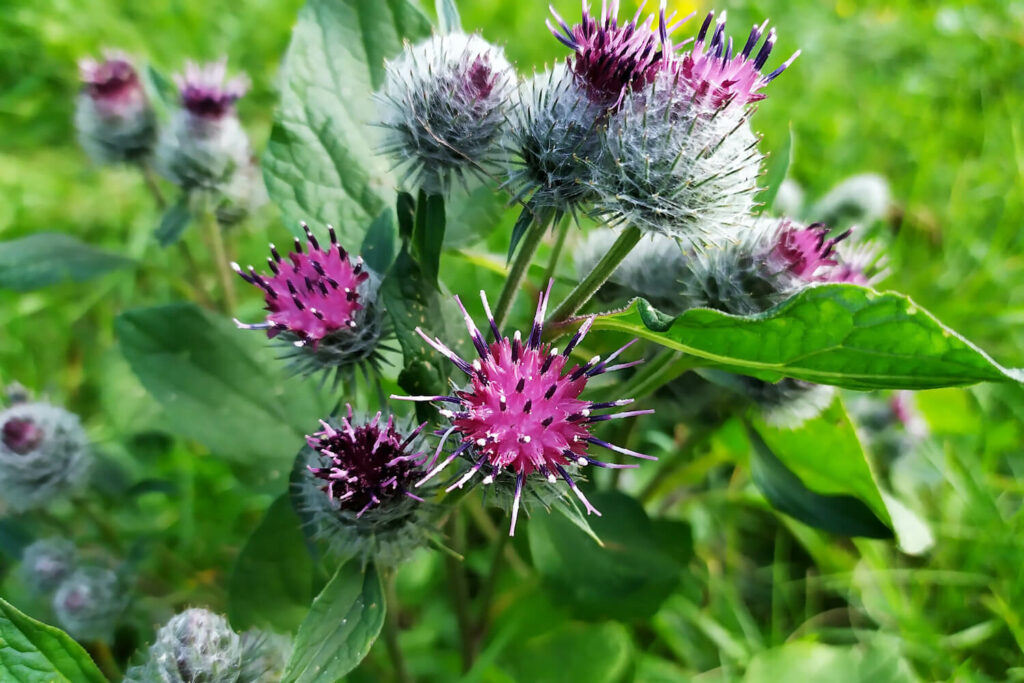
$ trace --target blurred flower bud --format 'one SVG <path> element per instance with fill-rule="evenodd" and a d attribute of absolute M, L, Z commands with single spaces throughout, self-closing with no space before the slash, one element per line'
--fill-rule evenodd
<path fill-rule="evenodd" d="M 126 680 L 167 683 L 239 683 L 243 660 L 242 639 L 230 627 L 226 619 L 205 609 L 192 608 L 172 617 L 156 634 L 155 642 L 150 646 L 146 663 L 130 671 Z"/>
<path fill-rule="evenodd" d="M 370 420 L 355 417 L 349 405 L 346 415 L 333 422 L 321 421 L 322 430 L 307 437 L 307 446 L 299 455 L 307 472 L 294 486 L 299 508 L 309 517 L 311 535 L 324 541 L 330 551 L 342 555 L 352 555 L 387 566 L 394 566 L 409 558 L 414 551 L 426 543 L 431 532 L 427 507 L 421 497 L 411 492 L 423 475 L 422 465 L 428 457 L 420 448 L 422 441 L 420 434 L 426 422 L 413 429 L 411 424 L 397 426 L 393 416 L 384 417 L 379 412 Z"/>
<path fill-rule="evenodd" d="M 82 89 L 76 101 L 75 124 L 80 144 L 94 162 L 103 164 L 120 163 L 138 163 L 150 155 L 156 138 L 157 126 L 153 110 L 134 66 L 124 52 L 110 51 L 105 53 L 102 61 L 83 59 L 79 62 Z"/>
<path fill-rule="evenodd" d="M 17 403 L 0 412 L 0 501 L 15 512 L 43 507 L 56 499 L 68 496 L 86 483 L 88 471 L 92 461 L 87 438 L 78 417 L 61 408 L 44 403 Z"/>
<path fill-rule="evenodd" d="M 25 548 L 21 556 L 20 575 L 23 582 L 38 594 L 47 594 L 57 589 L 76 567 L 77 561 L 77 551 L 75 545 L 66 539 L 51 538 L 36 541 Z"/>
<path fill-rule="evenodd" d="M 813 219 L 835 226 L 841 226 L 857 224 L 868 226 L 885 218 L 894 206 L 888 181 L 881 175 L 869 173 L 848 177 L 834 187 L 811 208 L 809 214 Z"/>
<path fill-rule="evenodd" d="M 402 169 L 402 180 L 430 194 L 447 194 L 453 179 L 468 173 L 477 173 L 493 165 L 508 109 L 510 97 L 516 83 L 516 74 L 501 50 L 475 35 L 452 34 L 436 35 L 418 44 L 408 46 L 400 56 L 386 64 L 387 76 L 378 98 L 380 105 L 380 124 L 387 130 L 382 150 Z"/>
<path fill-rule="evenodd" d="M 274 245 L 270 244 L 271 256 L 267 261 L 272 276 L 261 275 L 251 266 L 244 272 L 238 264 L 231 264 L 241 278 L 264 291 L 267 314 L 265 322 L 252 324 L 236 322 L 240 328 L 265 330 L 269 338 L 280 337 L 289 347 L 289 356 L 298 372 L 308 375 L 318 371 L 335 372 L 335 379 L 350 378 L 356 367 L 375 368 L 379 361 L 380 343 L 389 330 L 384 310 L 377 296 L 379 279 L 366 268 L 361 258 L 351 259 L 348 253 L 338 242 L 333 227 L 328 226 L 331 242 L 325 250 L 304 223 L 306 235 L 306 252 L 298 237 L 294 242 L 294 250 L 284 260 Z"/>
<path fill-rule="evenodd" d="M 62 582 L 53 598 L 53 607 L 58 623 L 73 637 L 79 640 L 109 640 L 126 605 L 125 590 L 116 573 L 109 569 L 97 567 L 83 567 L 76 570 Z"/>

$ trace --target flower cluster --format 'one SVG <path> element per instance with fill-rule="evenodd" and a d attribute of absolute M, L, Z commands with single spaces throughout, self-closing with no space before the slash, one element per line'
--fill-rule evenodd
<path fill-rule="evenodd" d="M 67 632 L 78 640 L 109 640 L 118 621 L 127 605 L 127 600 L 123 583 L 117 573 L 109 569 L 96 566 L 80 567 L 61 583 L 53 598 L 53 609 L 58 621 Z"/>
<path fill-rule="evenodd" d="M 253 324 L 235 322 L 240 328 L 264 330 L 269 338 L 281 337 L 290 347 L 290 355 L 299 373 L 308 374 L 322 370 L 335 372 L 335 380 L 350 376 L 356 367 L 375 367 L 381 349 L 380 342 L 387 332 L 385 317 L 377 299 L 378 277 L 367 269 L 361 258 L 352 259 L 338 241 L 333 227 L 328 226 L 330 244 L 323 248 L 308 226 L 303 223 L 306 245 L 296 237 L 293 250 L 285 260 L 272 243 L 267 263 L 272 275 L 260 275 L 251 264 L 244 272 L 236 262 L 231 264 L 239 276 L 264 292 L 268 314 L 264 322 Z"/>
<path fill-rule="evenodd" d="M 55 500 L 69 496 L 86 484 L 92 460 L 88 439 L 77 416 L 59 407 L 40 402 L 19 402 L 0 412 L 0 504 L 14 511 L 22 511 L 44 507 Z"/>
<path fill-rule="evenodd" d="M 510 532 L 514 535 L 524 483 L 539 478 L 553 484 L 561 478 L 590 513 L 601 514 L 589 502 L 572 476 L 580 468 L 588 465 L 617 468 L 636 467 L 599 461 L 588 453 L 593 445 L 627 456 L 649 459 L 654 458 L 607 442 L 592 435 L 592 424 L 651 413 L 651 409 L 604 414 L 597 411 L 628 405 L 631 399 L 602 402 L 589 401 L 579 398 L 591 377 L 634 366 L 640 361 L 611 364 L 633 341 L 604 358 L 596 357 L 583 364 L 568 366 L 571 353 L 587 335 L 594 318 L 587 319 L 561 352 L 542 342 L 542 326 L 551 286 L 540 298 L 532 328 L 524 341 L 518 330 L 511 338 L 501 336 L 484 294 L 480 292 L 494 339 L 489 345 L 458 299 L 469 334 L 479 357 L 469 363 L 436 338 L 432 339 L 417 329 L 426 342 L 468 376 L 468 386 L 447 396 L 393 396 L 398 399 L 437 402 L 451 406 L 440 411 L 451 423 L 442 433 L 442 445 L 454 433 L 459 444 L 439 463 L 433 466 L 423 481 L 429 481 L 462 456 L 472 465 L 447 488 L 462 488 L 481 472 L 484 485 L 494 483 L 501 478 L 514 480 Z"/>
<path fill-rule="evenodd" d="M 148 683 L 155 680 L 170 683 L 271 683 L 280 679 L 286 652 L 279 647 L 277 641 L 259 632 L 251 631 L 241 635 L 233 631 L 224 617 L 200 608 L 191 608 L 173 617 L 158 631 L 145 663 L 128 671 L 125 680 L 131 683 Z"/>
<path fill-rule="evenodd" d="M 78 63 L 82 88 L 76 103 L 75 124 L 80 144 L 92 160 L 100 164 L 123 163 L 141 163 L 150 156 L 156 139 L 157 127 L 155 114 L 135 68 L 129 57 L 121 52 L 112 51 L 105 53 L 103 60 L 83 59 Z"/>
<path fill-rule="evenodd" d="M 419 44 L 407 47 L 401 56 L 387 64 L 387 78 L 378 98 L 380 105 L 380 123 L 387 131 L 382 151 L 393 157 L 397 166 L 403 167 L 403 176 L 415 186 L 431 194 L 445 194 L 454 179 L 468 173 L 478 174 L 492 165 L 506 117 L 510 95 L 515 87 L 515 73 L 501 50 L 476 35 L 450 34 L 436 35 Z"/>
<path fill-rule="evenodd" d="M 423 465 L 428 461 L 428 453 L 419 448 L 424 423 L 412 429 L 397 425 L 393 416 L 384 417 L 379 411 L 371 420 L 357 419 L 349 405 L 346 413 L 335 422 L 321 421 L 322 430 L 307 437 L 307 446 L 299 456 L 299 463 L 305 470 L 298 479 L 295 492 L 300 506 L 310 521 L 312 536 L 323 540 L 334 553 L 360 556 L 365 560 L 372 559 L 386 565 L 395 565 L 406 559 L 429 539 L 428 521 L 423 498 L 412 491 L 424 475 Z"/>

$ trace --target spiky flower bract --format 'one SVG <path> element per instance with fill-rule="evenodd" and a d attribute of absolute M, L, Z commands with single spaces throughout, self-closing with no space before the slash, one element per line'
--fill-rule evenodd
<path fill-rule="evenodd" d="M 269 338 L 279 337 L 290 347 L 289 357 L 297 371 L 307 375 L 321 370 L 335 373 L 335 381 L 350 379 L 357 367 L 367 372 L 377 366 L 381 349 L 380 342 L 388 330 L 383 308 L 377 297 L 379 278 L 366 268 L 361 258 L 352 259 L 338 241 L 333 227 L 328 226 L 331 243 L 324 249 L 305 223 L 306 250 L 296 237 L 293 250 L 284 260 L 274 245 L 270 244 L 271 256 L 267 260 L 272 276 L 261 275 L 251 264 L 245 272 L 236 262 L 231 265 L 246 282 L 260 288 L 264 293 L 268 315 L 263 323 L 248 324 L 235 321 L 239 328 L 265 330 Z"/>
<path fill-rule="evenodd" d="M 476 174 L 492 165 L 505 122 L 511 94 L 515 88 L 516 74 L 501 49 L 479 37 L 456 32 L 432 37 L 415 45 L 408 45 L 400 56 L 386 64 L 387 75 L 378 99 L 380 104 L 379 123 L 386 131 L 382 149 L 402 170 L 402 181 L 430 194 L 447 194 L 453 180 L 468 173 Z"/>
<path fill-rule="evenodd" d="M 561 30 L 556 29 L 548 19 L 547 25 L 555 37 L 574 52 L 566 61 L 574 78 L 592 102 L 606 109 L 616 106 L 627 93 L 640 90 L 652 83 L 656 75 L 672 58 L 673 47 L 669 37 L 675 29 L 689 19 L 692 14 L 675 23 L 675 13 L 666 18 L 664 0 L 660 4 L 658 28 L 654 27 L 655 14 L 651 14 L 641 23 L 642 5 L 631 20 L 618 25 L 619 0 L 603 1 L 600 17 L 591 16 L 588 2 L 584 0 L 580 24 L 570 26 L 552 7 L 551 12 Z"/>
<path fill-rule="evenodd" d="M 211 193 L 218 203 L 216 209 L 229 212 L 232 217 L 245 213 L 265 202 L 265 194 L 248 138 L 238 118 L 235 105 L 248 89 L 248 80 L 243 76 L 227 79 L 226 59 L 202 65 L 189 62 L 183 73 L 174 77 L 179 91 L 179 109 L 174 112 L 170 124 L 164 129 L 157 147 L 157 167 L 164 176 L 186 191 L 202 191 Z"/>
<path fill-rule="evenodd" d="M 118 621 L 126 606 L 125 589 L 117 574 L 109 569 L 98 567 L 83 567 L 76 570 L 60 584 L 53 598 L 53 609 L 58 622 L 70 635 L 79 640 L 109 640 Z"/>
<path fill-rule="evenodd" d="M 596 196 L 595 213 L 612 225 L 633 225 L 644 231 L 693 240 L 724 238 L 731 234 L 752 210 L 762 158 L 757 148 L 758 139 L 751 131 L 745 110 L 730 108 L 711 110 L 679 87 L 680 76 L 663 70 L 648 89 L 629 95 L 609 120 L 601 136 L 602 152 L 598 162 L 592 166 L 591 183 Z"/>
<path fill-rule="evenodd" d="M 92 459 L 88 440 L 77 416 L 61 408 L 41 402 L 22 402 L 0 411 L 0 503 L 14 511 L 22 511 L 44 507 L 53 501 L 73 494 L 86 484 Z"/>
<path fill-rule="evenodd" d="M 606 301 L 623 300 L 635 297 L 643 297 L 662 312 L 674 315 L 682 312 L 686 301 L 679 295 L 688 270 L 692 246 L 669 236 L 654 234 L 642 239 L 617 267 L 597 295 Z M 618 236 L 617 231 L 606 227 L 589 230 L 582 242 L 576 245 L 573 253 L 577 276 L 581 279 L 589 274 L 614 243 Z"/>
<path fill-rule="evenodd" d="M 104 164 L 141 162 L 151 154 L 157 133 L 156 117 L 134 66 L 126 54 L 109 50 L 101 61 L 82 59 L 79 64 L 82 89 L 76 101 L 75 124 L 80 144 L 94 162 Z"/>
<path fill-rule="evenodd" d="M 712 10 L 705 18 L 692 49 L 686 52 L 670 68 L 681 77 L 679 84 L 690 96 L 715 110 L 728 106 L 742 107 L 765 98 L 763 88 L 783 72 L 800 55 L 799 50 L 772 72 L 763 75 L 762 70 L 770 56 L 776 40 L 774 28 L 765 35 L 768 21 L 753 27 L 742 50 L 734 54 L 732 38 L 726 38 L 726 12 L 722 12 L 709 39 L 708 35 L 715 15 Z"/>
<path fill-rule="evenodd" d="M 529 201 L 531 206 L 540 209 L 551 208 L 568 214 L 593 197 L 593 191 L 589 182 L 590 168 L 600 150 L 598 130 L 605 113 L 605 108 L 592 102 L 565 65 L 556 65 L 553 69 L 533 77 L 520 86 L 515 104 L 510 113 L 508 136 L 505 144 L 512 159 L 507 183 L 515 199 Z"/>
<path fill-rule="evenodd" d="M 74 570 L 78 561 L 78 554 L 74 543 L 66 539 L 58 538 L 39 539 L 26 547 L 22 553 L 19 574 L 22 580 L 30 589 L 39 594 L 47 594 L 57 589 L 60 585 Z"/>
<path fill-rule="evenodd" d="M 413 552 L 428 541 L 430 532 L 427 507 L 421 497 L 412 491 L 423 476 L 422 466 L 429 456 L 420 449 L 423 426 L 397 425 L 394 416 L 377 413 L 371 420 L 357 419 L 349 405 L 346 414 L 333 421 L 321 421 L 322 430 L 307 437 L 307 446 L 300 452 L 298 464 L 304 471 L 299 471 L 294 486 L 298 507 L 309 521 L 311 535 L 324 542 L 332 554 L 354 556 L 386 566 L 394 566 L 409 558 Z"/>
<path fill-rule="evenodd" d="M 579 398 L 590 379 L 598 375 L 634 366 L 642 361 L 611 364 L 633 341 L 603 359 L 599 357 L 567 369 L 570 354 L 586 336 L 595 319 L 587 318 L 562 352 L 541 342 L 543 321 L 550 293 L 549 289 L 541 295 L 532 327 L 524 343 L 518 330 L 511 339 L 501 336 L 484 293 L 480 292 L 494 339 L 489 345 L 459 300 L 454 298 L 464 313 L 465 323 L 479 358 L 470 362 L 462 358 L 437 338 L 431 340 L 422 330 L 416 329 L 426 342 L 449 360 L 470 379 L 465 388 L 444 396 L 393 396 L 397 399 L 442 403 L 441 414 L 450 421 L 421 484 L 431 480 L 461 455 L 473 464 L 447 490 L 464 487 L 481 471 L 484 485 L 501 480 L 515 482 L 511 511 L 510 536 L 514 533 L 524 486 L 539 480 L 547 484 L 562 479 L 590 513 L 600 514 L 585 497 L 572 476 L 585 465 L 618 468 L 637 467 L 598 461 L 589 455 L 590 446 L 598 446 L 631 457 L 655 459 L 592 436 L 593 423 L 651 413 L 647 410 L 597 414 L 602 410 L 628 405 L 633 399 L 593 402 Z M 457 446 L 439 463 L 434 463 L 450 435 L 457 434 Z"/>
<path fill-rule="evenodd" d="M 191 608 L 173 617 L 158 630 L 154 643 L 150 646 L 146 663 L 128 672 L 126 679 L 130 681 L 161 683 L 241 683 L 240 675 L 243 664 L 242 638 L 233 631 L 225 618 L 207 610 L 199 608 Z"/>

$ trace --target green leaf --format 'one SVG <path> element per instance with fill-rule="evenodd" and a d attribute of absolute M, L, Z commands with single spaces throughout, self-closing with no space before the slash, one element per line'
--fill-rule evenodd
<path fill-rule="evenodd" d="M 58 629 L 35 620 L 20 612 L 4 600 L 0 598 L 0 680 L 22 683 L 106 683 L 106 679 L 93 662 L 86 651 L 65 633 Z"/>
<path fill-rule="evenodd" d="M 177 88 L 173 82 L 151 64 L 147 64 L 145 72 L 148 81 L 160 102 L 168 106 L 178 106 L 179 97 Z"/>
<path fill-rule="evenodd" d="M 82 282 L 134 264 L 132 260 L 114 253 L 91 246 L 69 235 L 62 233 L 41 232 L 7 242 L 0 242 L 0 287 L 20 292 L 25 292 L 57 284 L 65 281 Z"/>
<path fill-rule="evenodd" d="M 378 130 L 372 126 L 378 108 L 371 95 L 383 84 L 384 60 L 400 53 L 403 39 L 417 40 L 430 34 L 429 21 L 417 5 L 409 0 L 310 0 L 300 12 L 282 68 L 281 99 L 262 165 L 269 194 L 290 225 L 306 219 L 315 231 L 323 231 L 326 224 L 335 225 L 342 243 L 351 249 L 362 242 L 369 225 L 389 204 L 394 185 L 389 173 L 390 161 L 377 153 Z"/>
<path fill-rule="evenodd" d="M 168 247 L 178 242 L 191 222 L 193 217 L 186 198 L 184 194 L 178 201 L 164 212 L 159 225 L 154 234 L 161 247 Z"/>
<path fill-rule="evenodd" d="M 918 680 L 909 664 L 901 657 L 895 647 L 868 644 L 842 647 L 810 642 L 796 641 L 779 647 L 763 651 L 753 657 L 742 680 L 746 683 L 774 683 L 781 680 L 804 681 L 828 681 L 832 683 L 911 683 Z"/>
<path fill-rule="evenodd" d="M 300 524 L 300 520 L 293 508 L 288 494 L 284 494 L 273 502 L 261 523 L 249 538 L 237 558 L 229 585 L 228 614 L 233 628 L 240 632 L 251 628 L 296 631 L 307 614 L 313 595 L 313 565 Z"/>
<path fill-rule="evenodd" d="M 615 622 L 607 622 L 599 624 L 569 623 L 560 625 L 553 630 L 528 639 L 519 646 L 509 651 L 503 659 L 504 669 L 511 673 L 513 680 L 535 683 L 562 683 L 567 680 L 584 681 L 591 683 L 615 683 L 626 680 L 631 670 L 634 646 L 627 627 Z"/>
<path fill-rule="evenodd" d="M 423 282 L 437 290 L 440 264 L 440 257 L 444 241 L 446 223 L 444 198 L 439 195 L 428 195 L 421 191 L 416 206 L 415 223 L 411 243 L 411 254 L 419 265 Z"/>
<path fill-rule="evenodd" d="M 283 680 L 287 683 L 333 682 L 339 680 L 363 660 L 376 639 L 384 623 L 385 607 L 382 582 L 376 568 L 371 564 L 364 572 L 355 561 L 342 565 L 313 603 L 296 636 L 294 650 L 288 663 Z"/>
<path fill-rule="evenodd" d="M 766 186 L 758 198 L 762 212 L 772 208 L 780 188 L 786 177 L 793 159 L 795 136 L 793 131 L 792 124 L 790 124 L 787 137 L 783 147 L 771 156 L 765 176 Z"/>
<path fill-rule="evenodd" d="M 561 515 L 534 515 L 527 526 L 530 548 L 534 563 L 553 601 L 562 604 L 568 604 L 575 614 L 584 618 L 644 619 L 652 616 L 678 583 L 683 568 L 676 556 L 667 554 L 661 544 L 661 536 L 637 501 L 619 492 L 590 493 L 590 499 L 603 516 L 590 518 L 590 525 L 605 546 L 598 545 L 570 520 Z"/>
<path fill-rule="evenodd" d="M 541 230 L 546 229 L 546 222 L 539 219 L 534 222 L 534 212 L 528 205 L 523 207 L 522 211 L 514 224 L 507 256 L 507 262 L 511 262 L 518 245 L 529 229 L 537 229 Z"/>
<path fill-rule="evenodd" d="M 171 428 L 179 434 L 203 443 L 216 455 L 266 467 L 279 465 L 286 474 L 297 449 L 324 410 L 308 384 L 295 379 L 288 382 L 262 334 L 242 330 L 192 304 L 181 303 L 124 312 L 116 321 L 115 328 L 123 354 L 147 391 L 162 404 Z"/>
<path fill-rule="evenodd" d="M 461 21 L 455 0 L 436 0 L 436 10 L 438 18 L 439 32 L 443 34 L 461 31 Z"/>
<path fill-rule="evenodd" d="M 1002 367 L 984 352 L 944 325 L 904 295 L 889 292 L 879 293 L 853 284 L 829 284 L 810 287 L 763 314 L 736 316 L 709 309 L 692 309 L 673 319 L 661 313 L 643 299 L 634 300 L 625 310 L 598 317 L 594 328 L 626 332 L 703 359 L 706 364 L 776 382 L 781 376 L 861 390 L 886 388 L 923 389 L 991 381 L 1024 381 L 1024 371 Z"/>
<path fill-rule="evenodd" d="M 811 490 L 801 480 L 768 446 L 756 430 L 748 426 L 748 436 L 751 443 L 750 464 L 752 479 L 772 507 L 810 526 L 836 534 L 874 538 L 890 538 L 894 535 L 887 525 L 888 515 L 883 506 L 884 521 L 880 520 L 867 504 L 850 494 L 822 494 Z M 832 458 L 833 454 L 823 448 L 817 451 L 820 458 Z"/>
<path fill-rule="evenodd" d="M 379 274 L 385 274 L 394 260 L 396 236 L 395 232 L 394 215 L 390 209 L 384 209 L 373 222 L 370 226 L 363 241 L 360 253 L 370 269 Z"/>

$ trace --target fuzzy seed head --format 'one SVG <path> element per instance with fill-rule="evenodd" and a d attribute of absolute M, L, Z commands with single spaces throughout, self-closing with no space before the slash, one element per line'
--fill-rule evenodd
<path fill-rule="evenodd" d="M 321 245 L 305 223 L 306 244 L 296 238 L 293 250 L 284 259 L 273 244 L 268 262 L 270 274 L 260 274 L 251 266 L 245 270 L 232 263 L 239 277 L 263 291 L 268 314 L 264 322 L 255 324 L 237 323 L 240 328 L 265 330 L 269 338 L 280 337 L 288 346 L 296 368 L 303 375 L 322 370 L 335 370 L 339 378 L 361 364 L 375 367 L 381 339 L 387 332 L 386 320 L 377 298 L 379 280 L 364 265 L 361 258 L 352 259 L 349 254 L 337 241 L 333 228 L 329 228 L 330 245 Z"/>
<path fill-rule="evenodd" d="M 92 460 L 88 440 L 77 416 L 48 403 L 16 403 L 0 413 L 0 503 L 15 511 L 24 511 L 43 507 L 55 499 L 67 496 L 85 484 Z"/>
<path fill-rule="evenodd" d="M 62 582 L 53 598 L 53 609 L 58 622 L 70 635 L 79 640 L 109 640 L 126 604 L 125 591 L 116 573 L 109 569 L 97 567 L 83 567 L 76 570 Z"/>
<path fill-rule="evenodd" d="M 593 102 L 604 108 L 615 107 L 627 93 L 643 89 L 653 81 L 656 75 L 671 59 L 672 47 L 668 35 L 689 17 L 669 27 L 676 14 L 666 18 L 664 1 L 658 15 L 660 31 L 654 27 L 655 14 L 651 14 L 640 24 L 641 8 L 629 22 L 618 23 L 619 1 L 613 0 L 610 4 L 603 2 L 600 17 L 591 16 L 588 2 L 584 2 L 580 24 L 569 26 L 552 8 L 551 12 L 560 29 L 556 29 L 548 20 L 547 25 L 556 38 L 575 53 L 566 60 L 573 75 Z"/>
<path fill-rule="evenodd" d="M 769 74 L 763 74 L 762 70 L 774 46 L 776 38 L 774 29 L 765 34 L 768 22 L 753 27 L 741 52 L 734 53 L 732 38 L 725 37 L 726 13 L 722 12 L 713 29 L 714 11 L 706 16 L 693 47 L 671 66 L 672 70 L 680 76 L 678 84 L 691 97 L 699 100 L 716 110 L 725 106 L 744 107 L 748 104 L 765 99 L 765 94 L 761 90 L 785 70 L 799 54 L 799 51 L 777 69 Z M 754 53 L 760 42 L 760 48 Z"/>
<path fill-rule="evenodd" d="M 400 56 L 386 65 L 386 79 L 378 98 L 380 105 L 380 125 L 386 129 L 383 150 L 402 170 L 402 180 L 430 194 L 447 194 L 453 179 L 468 173 L 476 174 L 494 164 L 497 145 L 505 122 L 511 94 L 516 85 L 516 74 L 501 50 L 476 35 L 450 34 L 436 35 L 418 44 L 408 46 Z"/>
<path fill-rule="evenodd" d="M 416 482 L 422 478 L 427 454 L 418 449 L 422 425 L 410 430 L 411 425 L 397 425 L 393 416 L 378 413 L 370 420 L 357 418 L 349 405 L 346 414 L 336 421 L 321 421 L 322 430 L 307 436 L 307 448 L 300 453 L 300 464 L 305 471 L 299 478 L 296 492 L 301 505 L 311 520 L 313 535 L 325 541 L 331 551 L 350 553 L 387 565 L 395 565 L 405 560 L 427 540 L 426 516 L 422 498 L 413 492 Z"/>
<path fill-rule="evenodd" d="M 634 457 L 650 458 L 593 437 L 591 423 L 612 419 L 630 417 L 653 411 L 635 411 L 610 415 L 595 412 L 627 404 L 630 400 L 596 403 L 579 398 L 590 377 L 637 364 L 609 364 L 632 343 L 626 345 L 603 360 L 597 356 L 585 364 L 568 367 L 570 353 L 585 337 L 593 320 L 586 320 L 561 353 L 541 342 L 543 321 L 551 286 L 541 297 L 532 327 L 525 339 L 518 331 L 510 338 L 501 336 L 494 320 L 488 317 L 494 340 L 488 344 L 463 307 L 466 325 L 479 358 L 469 363 L 441 342 L 418 331 L 429 344 L 469 377 L 467 386 L 450 396 L 408 397 L 408 400 L 437 401 L 446 407 L 439 412 L 450 421 L 450 428 L 441 431 L 442 439 L 435 454 L 436 460 L 450 435 L 458 437 L 455 449 L 437 466 L 431 460 L 426 482 L 441 472 L 460 455 L 464 455 L 473 466 L 448 489 L 460 488 L 479 474 L 487 484 L 511 480 L 515 482 L 510 533 L 514 533 L 524 482 L 534 480 L 548 488 L 550 476 L 562 479 L 590 512 L 598 513 L 585 498 L 570 475 L 582 464 L 609 467 L 587 453 L 593 444 Z M 485 310 L 491 309 L 481 292 Z"/>
<path fill-rule="evenodd" d="M 52 538 L 37 540 L 25 548 L 21 556 L 20 577 L 36 594 L 45 594 L 56 590 L 60 585 L 75 569 L 77 562 L 77 550 L 74 544 L 66 539 Z"/>
<path fill-rule="evenodd" d="M 609 119 L 602 136 L 602 155 L 592 170 L 591 183 L 597 196 L 595 214 L 612 225 L 634 225 L 645 231 L 695 241 L 710 241 L 729 238 L 751 211 L 762 159 L 745 110 L 732 108 L 713 110 L 686 94 L 678 87 L 679 76 L 662 71 L 651 87 L 629 96 Z"/>
<path fill-rule="evenodd" d="M 140 162 L 151 154 L 156 137 L 157 128 L 155 115 L 135 68 L 127 55 L 117 51 L 107 51 L 101 61 L 86 58 L 79 61 L 79 67 L 82 89 L 76 101 L 75 124 L 80 144 L 94 162 L 104 164 Z"/>
<path fill-rule="evenodd" d="M 570 212 L 593 197 L 589 179 L 591 166 L 598 156 L 600 149 L 599 129 L 605 110 L 591 101 L 565 65 L 556 65 L 552 70 L 535 76 L 521 85 L 515 104 L 510 113 L 507 146 L 513 161 L 507 183 L 517 200 L 529 199 L 531 205 L 539 209 L 549 208 Z"/>

